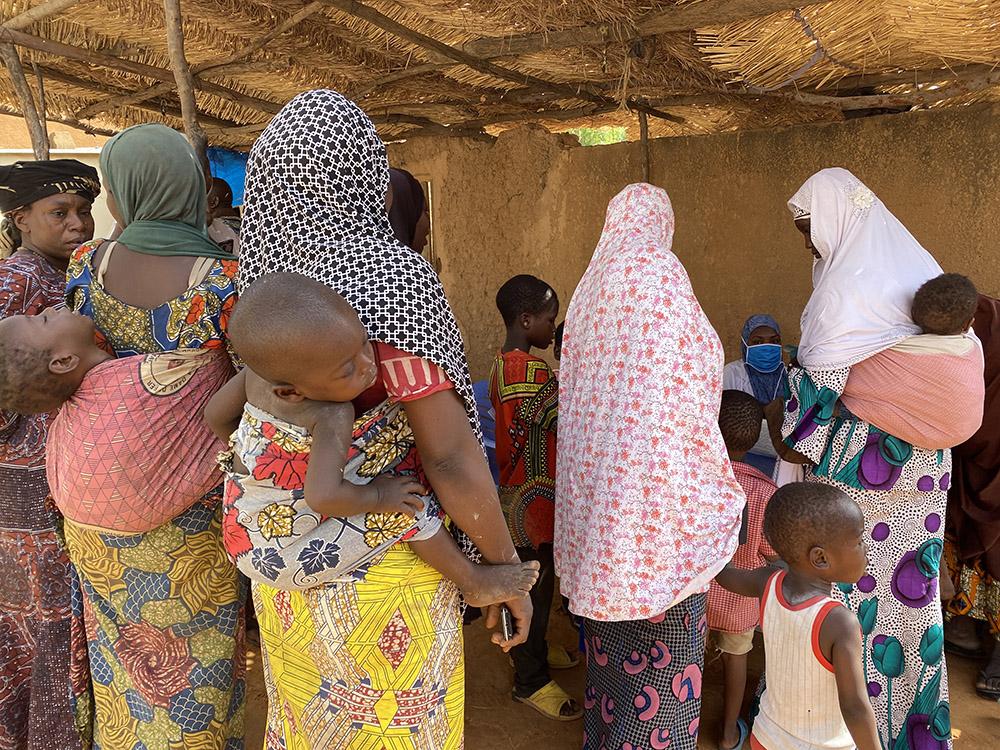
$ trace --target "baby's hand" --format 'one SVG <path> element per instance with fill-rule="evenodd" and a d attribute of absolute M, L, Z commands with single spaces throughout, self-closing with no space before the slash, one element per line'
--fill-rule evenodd
<path fill-rule="evenodd" d="M 403 514 L 412 518 L 425 507 L 421 496 L 427 494 L 426 490 L 421 484 L 410 477 L 378 476 L 372 483 L 378 494 L 375 512 L 389 514 Z"/>

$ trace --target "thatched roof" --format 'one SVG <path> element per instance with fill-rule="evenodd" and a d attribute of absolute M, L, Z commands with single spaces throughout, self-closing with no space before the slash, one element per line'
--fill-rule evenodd
<path fill-rule="evenodd" d="M 989 0 L 503 0 L 182 0 L 185 54 L 194 73 L 199 117 L 211 143 L 246 148 L 280 106 L 301 90 L 329 86 L 352 95 L 375 120 L 386 140 L 421 134 L 462 134 L 480 137 L 526 122 L 538 122 L 556 131 L 582 126 L 625 125 L 637 134 L 637 112 L 646 112 L 652 136 L 702 133 L 841 119 L 865 112 L 963 104 L 1000 95 L 1000 1 Z M 37 75 L 43 79 L 48 117 L 110 130 L 151 119 L 182 127 L 178 95 L 170 66 L 163 0 L 0 0 L 0 42 L 14 42 L 37 98 Z M 8 75 L 0 79 L 0 112 L 19 112 L 19 101 Z"/>

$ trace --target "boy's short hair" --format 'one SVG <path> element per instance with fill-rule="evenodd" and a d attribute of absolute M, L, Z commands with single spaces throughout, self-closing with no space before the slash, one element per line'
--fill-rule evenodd
<path fill-rule="evenodd" d="M 851 518 L 856 519 L 861 513 L 860 508 L 847 494 L 833 486 L 816 482 L 794 482 L 781 487 L 771 497 L 765 511 L 763 529 L 766 539 L 781 558 L 790 563 L 803 559 L 813 547 L 825 547 L 844 534 Z"/>
<path fill-rule="evenodd" d="M 970 279 L 961 274 L 947 273 L 923 283 L 914 296 L 911 311 L 912 318 L 924 333 L 940 335 L 957 335 L 965 332 L 965 327 L 974 316 L 978 303 L 978 291 Z"/>
<path fill-rule="evenodd" d="M 309 277 L 297 273 L 277 272 L 260 276 L 241 294 L 229 322 L 228 333 L 236 354 L 257 374 L 271 381 L 286 381 L 298 366 L 294 351 L 302 347 L 310 349 L 318 345 L 332 347 L 337 345 L 336 339 L 317 342 L 317 336 L 356 317 L 346 300 L 327 286 Z"/>
<path fill-rule="evenodd" d="M 719 416 L 719 426 L 726 446 L 731 452 L 742 453 L 749 451 L 758 441 L 764 416 L 763 409 L 755 397 L 744 392 L 736 390 L 723 390 Z"/>
<path fill-rule="evenodd" d="M 520 315 L 524 313 L 533 314 L 539 313 L 558 303 L 558 299 L 555 292 L 550 285 L 532 275 L 517 275 L 510 279 L 501 286 L 496 296 L 496 305 L 504 321 L 505 325 L 510 326 L 515 323 Z"/>
<path fill-rule="evenodd" d="M 0 334 L 0 408 L 24 415 L 32 415 L 49 411 L 54 403 L 63 403 L 71 397 L 74 391 L 73 383 L 51 372 L 49 368 L 52 352 L 46 349 L 32 348 L 21 343 L 9 341 Z"/>

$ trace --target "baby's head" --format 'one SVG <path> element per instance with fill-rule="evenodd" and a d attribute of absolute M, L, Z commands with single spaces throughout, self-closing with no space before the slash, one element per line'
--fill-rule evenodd
<path fill-rule="evenodd" d="M 741 461 L 759 439 L 762 422 L 764 418 L 763 409 L 755 397 L 741 391 L 733 390 L 724 390 L 722 396 L 719 417 L 720 430 L 731 459 Z"/>
<path fill-rule="evenodd" d="M 344 403 L 350 402 L 374 384 L 377 373 L 372 346 L 357 314 L 345 299 L 325 285 L 303 275 L 292 273 L 272 273 L 258 278 L 240 297 L 229 323 L 229 335 L 233 348 L 252 371 L 273 384 L 275 396 L 291 401 L 309 400 Z"/>
<path fill-rule="evenodd" d="M 925 334 L 948 335 L 961 335 L 968 331 L 972 324 L 978 302 L 978 292 L 972 281 L 963 275 L 950 273 L 941 275 L 924 283 L 915 294 L 911 311 L 912 318 Z"/>
<path fill-rule="evenodd" d="M 67 309 L 48 309 L 37 315 L 17 315 L 0 320 L 0 408 L 22 414 L 38 414 L 56 410 L 66 402 L 79 387 L 85 375 L 95 365 L 110 357 L 95 344 L 95 330 L 92 320 Z"/>
<path fill-rule="evenodd" d="M 865 535 L 865 521 L 859 506 L 842 491 L 829 485 L 812 482 L 798 482 L 785 485 L 776 491 L 769 501 L 765 513 L 763 529 L 766 537 L 773 548 L 790 567 L 798 572 L 833 583 L 856 583 L 864 574 L 867 563 L 868 544 Z"/>

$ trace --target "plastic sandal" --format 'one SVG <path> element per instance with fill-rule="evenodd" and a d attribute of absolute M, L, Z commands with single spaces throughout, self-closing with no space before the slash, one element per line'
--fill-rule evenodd
<path fill-rule="evenodd" d="M 749 725 L 741 718 L 737 720 L 737 726 L 740 733 L 738 743 L 731 748 L 726 748 L 720 743 L 718 747 L 721 750 L 742 750 L 746 742 L 750 732 Z"/>
<path fill-rule="evenodd" d="M 579 655 L 572 655 L 562 646 L 549 644 L 548 649 L 547 661 L 550 669 L 557 670 L 564 670 L 573 668 L 580 664 L 580 660 Z"/>
<path fill-rule="evenodd" d="M 514 701 L 526 704 L 545 717 L 555 721 L 568 722 L 579 720 L 583 715 L 583 710 L 555 681 L 551 681 L 526 699 L 513 694 Z M 571 714 L 563 715 L 560 710 L 567 706 L 571 709 Z"/>

